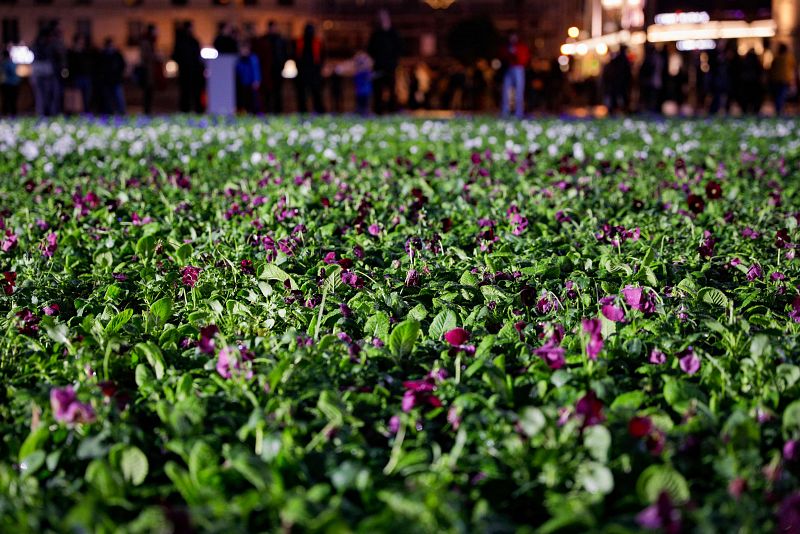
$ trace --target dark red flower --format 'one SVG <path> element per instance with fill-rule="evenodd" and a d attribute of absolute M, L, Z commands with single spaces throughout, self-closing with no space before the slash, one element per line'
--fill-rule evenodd
<path fill-rule="evenodd" d="M 576 402 L 576 414 L 582 417 L 584 427 L 598 424 L 604 421 L 605 417 L 603 413 L 602 414 L 603 404 L 597 397 L 594 391 L 590 390 Z"/>
<path fill-rule="evenodd" d="M 186 266 L 181 270 L 182 280 L 183 284 L 189 287 L 194 287 L 199 277 L 201 271 L 198 267 L 190 266 Z"/>
<path fill-rule="evenodd" d="M 707 183 L 705 189 L 707 198 L 712 199 L 717 199 L 722 197 L 722 191 L 721 184 L 716 181 L 712 180 Z"/>
<path fill-rule="evenodd" d="M 788 229 L 783 228 L 776 231 L 775 239 L 774 243 L 776 247 L 780 249 L 787 248 L 790 244 L 791 239 L 788 233 Z"/>
<path fill-rule="evenodd" d="M 635 438 L 641 438 L 647 436 L 654 427 L 650 418 L 645 416 L 644 417 L 636 416 L 629 421 L 628 427 L 628 431 L 631 436 Z"/>
<path fill-rule="evenodd" d="M 693 213 L 698 214 L 703 212 L 705 208 L 705 203 L 702 197 L 694 194 L 690 194 L 687 198 L 687 201 L 689 208 Z"/>
<path fill-rule="evenodd" d="M 0 280 L 0 284 L 2 285 L 4 293 L 7 295 L 12 295 L 14 290 L 17 273 L 15 272 L 3 272 L 3 280 Z"/>

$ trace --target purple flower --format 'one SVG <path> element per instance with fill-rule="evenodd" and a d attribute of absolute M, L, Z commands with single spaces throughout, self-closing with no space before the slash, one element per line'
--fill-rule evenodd
<path fill-rule="evenodd" d="M 364 286 L 364 281 L 353 272 L 348 270 L 344 270 L 341 274 L 341 279 L 343 283 L 350 286 L 358 289 Z"/>
<path fill-rule="evenodd" d="M 462 328 L 455 328 L 444 333 L 444 338 L 447 343 L 454 347 L 459 347 L 464 345 L 468 340 L 471 334 L 466 330 Z"/>
<path fill-rule="evenodd" d="M 686 374 L 693 375 L 700 369 L 701 362 L 699 357 L 695 355 L 692 347 L 691 346 L 678 354 L 680 367 Z"/>
<path fill-rule="evenodd" d="M 601 309 L 602 314 L 610 321 L 618 322 L 623 321 L 625 317 L 625 313 L 623 309 L 614 305 L 610 304 L 604 304 Z"/>
<path fill-rule="evenodd" d="M 640 311 L 646 314 L 652 314 L 655 310 L 655 300 L 653 292 L 647 291 L 641 287 L 635 287 L 630 285 L 624 288 L 622 292 L 627 304 L 633 309 Z"/>
<path fill-rule="evenodd" d="M 215 343 L 214 338 L 219 331 L 218 327 L 215 325 L 210 325 L 200 328 L 200 338 L 198 345 L 200 352 L 208 354 L 213 354 L 215 350 Z"/>
<path fill-rule="evenodd" d="M 565 351 L 552 337 L 546 344 L 534 350 L 534 355 L 541 357 L 550 368 L 554 370 L 563 367 L 565 363 L 564 355 Z"/>
<path fill-rule="evenodd" d="M 395 415 L 391 417 L 389 421 L 388 428 L 391 434 L 396 434 L 399 429 L 400 424 L 400 420 L 399 416 Z"/>
<path fill-rule="evenodd" d="M 784 459 L 788 461 L 795 461 L 800 459 L 800 441 L 796 440 L 788 440 L 784 445 L 782 451 Z"/>
<path fill-rule="evenodd" d="M 792 308 L 789 313 L 789 317 L 795 322 L 800 323 L 800 294 L 793 299 L 792 304 L 791 303 Z"/>
<path fill-rule="evenodd" d="M 381 227 L 377 224 L 374 223 L 368 226 L 368 233 L 373 236 L 379 236 L 381 232 Z"/>
<path fill-rule="evenodd" d="M 18 243 L 17 235 L 10 230 L 6 230 L 5 236 L 0 243 L 0 248 L 3 252 L 7 252 L 16 247 Z"/>
<path fill-rule="evenodd" d="M 182 277 L 182 282 L 185 286 L 192 287 L 196 285 L 201 269 L 197 267 L 191 266 L 187 266 L 182 269 L 181 273 Z"/>
<path fill-rule="evenodd" d="M 219 352 L 216 367 L 217 372 L 225 379 L 231 379 L 234 375 L 243 376 L 248 380 L 253 377 L 253 372 L 249 363 L 254 357 L 252 353 L 243 346 L 238 347 L 230 346 L 222 348 Z"/>
<path fill-rule="evenodd" d="M 418 287 L 420 283 L 420 279 L 419 274 L 415 269 L 410 269 L 407 274 L 405 281 L 405 285 L 408 287 Z"/>
<path fill-rule="evenodd" d="M 595 391 L 589 390 L 585 395 L 578 400 L 576 404 L 575 413 L 582 418 L 583 427 L 592 426 L 600 423 L 604 421 L 606 416 L 602 413 L 603 403 L 597 397 Z"/>
<path fill-rule="evenodd" d="M 746 277 L 748 281 L 753 281 L 762 277 L 762 269 L 758 263 L 754 263 L 747 272 Z"/>
<path fill-rule="evenodd" d="M 69 424 L 82 423 L 92 423 L 95 419 L 95 413 L 90 404 L 78 402 L 73 386 L 69 385 L 63 388 L 55 388 L 51 389 L 50 396 L 51 406 L 54 416 L 57 421 Z"/>
<path fill-rule="evenodd" d="M 402 383 L 406 389 L 401 404 L 403 412 L 408 412 L 417 405 L 424 404 L 428 404 L 434 407 L 442 407 L 442 402 L 433 393 L 436 388 L 436 379 L 429 374 L 425 379 L 421 380 L 406 381 Z"/>
<path fill-rule="evenodd" d="M 649 358 L 649 362 L 656 365 L 663 365 L 666 361 L 666 357 L 664 353 L 654 348 L 651 352 Z"/>
<path fill-rule="evenodd" d="M 778 527 L 777 532 L 786 533 L 795 533 L 800 531 L 800 492 L 795 492 L 784 499 L 781 503 L 778 510 Z"/>
<path fill-rule="evenodd" d="M 672 503 L 668 493 L 666 491 L 662 491 L 656 502 L 639 513 L 636 518 L 637 523 L 644 529 L 651 530 L 656 530 L 661 529 L 667 534 L 678 534 L 681 530 L 681 512 Z"/>
<path fill-rule="evenodd" d="M 602 324 L 600 320 L 596 318 L 590 319 L 582 319 L 582 325 L 583 329 L 590 337 L 586 347 L 587 355 L 591 360 L 596 360 L 597 356 L 604 346 L 604 342 L 601 334 L 602 328 Z"/>
<path fill-rule="evenodd" d="M 40 244 L 40 248 L 44 257 L 51 258 L 54 254 L 57 249 L 57 234 L 54 232 L 50 232 L 46 237 L 44 243 Z"/>

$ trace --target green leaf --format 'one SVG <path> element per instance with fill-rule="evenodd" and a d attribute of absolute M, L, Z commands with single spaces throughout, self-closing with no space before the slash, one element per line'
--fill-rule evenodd
<path fill-rule="evenodd" d="M 155 236 L 151 235 L 146 235 L 141 238 L 137 241 L 136 248 L 136 252 L 138 256 L 145 258 L 150 258 L 153 254 L 155 250 L 156 244 L 156 240 Z"/>
<path fill-rule="evenodd" d="M 613 491 L 614 485 L 613 475 L 609 468 L 600 463 L 589 461 L 579 465 L 576 475 L 576 483 L 581 487 L 591 494 L 607 495 Z"/>
<path fill-rule="evenodd" d="M 727 308 L 729 300 L 727 296 L 721 291 L 715 288 L 706 287 L 699 290 L 698 297 L 705 303 L 723 308 Z"/>
<path fill-rule="evenodd" d="M 769 349 L 770 347 L 770 340 L 768 336 L 763 334 L 757 334 L 752 338 L 750 346 L 750 354 L 753 359 L 757 361 L 760 360 Z"/>
<path fill-rule="evenodd" d="M 50 431 L 46 425 L 42 425 L 30 433 L 21 446 L 17 457 L 21 460 L 25 458 L 34 452 L 41 449 L 44 444 L 51 435 Z"/>
<path fill-rule="evenodd" d="M 388 347 L 391 353 L 397 357 L 402 357 L 410 354 L 412 351 L 420 330 L 420 324 L 412 318 L 396 325 L 389 338 Z"/>
<path fill-rule="evenodd" d="M 788 405 L 783 414 L 782 420 L 783 430 L 788 439 L 800 437 L 800 400 L 796 400 Z"/>
<path fill-rule="evenodd" d="M 164 376 L 165 368 L 165 362 L 162 354 L 158 346 L 157 346 L 151 342 L 140 343 L 135 346 L 135 350 L 141 355 L 145 357 L 147 361 L 153 369 L 156 379 L 160 380 Z"/>
<path fill-rule="evenodd" d="M 266 263 L 260 275 L 260 278 L 270 280 L 277 280 L 281 282 L 289 281 L 291 289 L 295 290 L 299 288 L 292 277 L 278 266 L 272 263 Z"/>
<path fill-rule="evenodd" d="M 594 425 L 585 429 L 583 437 L 584 445 L 594 459 L 600 462 L 606 463 L 608 456 L 608 452 L 611 445 L 611 435 L 609 431 L 606 427 L 599 425 Z"/>
<path fill-rule="evenodd" d="M 125 480 L 135 486 L 141 485 L 144 481 L 147 475 L 149 466 L 147 458 L 141 450 L 133 445 L 123 450 L 120 461 L 120 466 Z"/>
<path fill-rule="evenodd" d="M 525 434 L 530 438 L 536 436 L 546 425 L 546 419 L 543 413 L 539 408 L 533 407 L 525 407 L 520 415 L 519 422 L 520 426 Z"/>
<path fill-rule="evenodd" d="M 367 338 L 377 338 L 386 341 L 387 339 L 390 324 L 388 316 L 382 312 L 375 312 L 367 321 L 364 327 L 364 333 Z"/>
<path fill-rule="evenodd" d="M 42 324 L 48 336 L 55 342 L 63 344 L 69 344 L 69 330 L 66 324 L 53 322 L 54 321 L 42 321 Z"/>
<path fill-rule="evenodd" d="M 428 334 L 431 339 L 440 340 L 444 333 L 457 327 L 457 323 L 458 319 L 456 313 L 449 309 L 445 309 L 438 313 L 434 318 L 429 328 Z"/>
<path fill-rule="evenodd" d="M 160 324 L 166 323 L 172 315 L 173 307 L 173 301 L 168 296 L 153 303 L 150 307 L 150 313 L 154 315 Z"/>
<path fill-rule="evenodd" d="M 133 309 L 125 309 L 110 320 L 105 329 L 105 334 L 114 334 L 118 332 L 124 325 L 128 323 L 131 318 L 133 314 Z"/>
<path fill-rule="evenodd" d="M 627 392 L 617 396 L 612 403 L 610 407 L 611 410 L 621 410 L 619 409 L 636 410 L 643 404 L 646 399 L 646 396 L 644 392 L 638 390 Z"/>
<path fill-rule="evenodd" d="M 188 265 L 188 261 L 192 254 L 193 250 L 191 245 L 187 243 L 184 243 L 177 248 L 174 255 L 177 262 L 180 266 L 184 266 Z"/>
<path fill-rule="evenodd" d="M 641 473 L 636 484 L 636 491 L 642 501 L 646 503 L 654 503 L 662 492 L 665 491 L 669 494 L 672 501 L 681 504 L 686 502 L 690 499 L 690 494 L 688 484 L 682 475 L 671 467 L 664 465 L 651 465 Z"/>

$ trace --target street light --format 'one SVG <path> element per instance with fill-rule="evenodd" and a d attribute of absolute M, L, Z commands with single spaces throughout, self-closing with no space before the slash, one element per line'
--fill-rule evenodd
<path fill-rule="evenodd" d="M 578 27 L 572 26 L 567 31 L 567 33 L 569 37 L 574 39 L 578 37 L 580 33 L 580 31 Z"/>

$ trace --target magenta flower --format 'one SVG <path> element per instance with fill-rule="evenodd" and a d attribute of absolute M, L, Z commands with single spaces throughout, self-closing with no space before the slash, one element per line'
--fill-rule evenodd
<path fill-rule="evenodd" d="M 649 362 L 656 365 L 663 365 L 666 361 L 666 355 L 659 350 L 654 348 L 651 352 L 649 358 Z"/>
<path fill-rule="evenodd" d="M 534 355 L 541 357 L 550 368 L 554 370 L 559 369 L 565 365 L 565 359 L 564 357 L 565 349 L 558 344 L 552 337 L 546 344 L 534 350 Z"/>
<path fill-rule="evenodd" d="M 0 248 L 3 252 L 7 252 L 11 250 L 17 246 L 18 242 L 17 235 L 10 230 L 6 230 L 5 236 L 0 243 Z"/>
<path fill-rule="evenodd" d="M 90 404 L 78 402 L 73 386 L 69 385 L 63 388 L 53 388 L 50 392 L 50 398 L 51 406 L 54 416 L 57 421 L 69 424 L 82 423 L 92 423 L 95 419 L 95 413 Z"/>
<path fill-rule="evenodd" d="M 590 319 L 583 319 L 582 322 L 583 331 L 589 334 L 589 341 L 586 347 L 587 355 L 591 360 L 596 360 L 597 356 L 604 346 L 604 342 L 601 334 L 602 328 L 602 324 L 600 320 L 596 318 Z"/>
<path fill-rule="evenodd" d="M 225 379 L 231 379 L 234 375 L 243 376 L 248 380 L 253 377 L 253 372 L 249 363 L 254 359 L 254 355 L 248 350 L 244 346 L 240 345 L 239 347 L 229 346 L 222 348 L 219 352 L 216 367 L 217 372 Z"/>
<path fill-rule="evenodd" d="M 219 330 L 216 325 L 209 325 L 200 328 L 200 337 L 198 345 L 200 352 L 208 354 L 213 354 L 215 350 L 215 343 L 214 339 Z"/>
<path fill-rule="evenodd" d="M 197 267 L 191 266 L 186 266 L 181 270 L 182 278 L 182 283 L 186 286 L 191 287 L 195 287 L 201 271 L 201 269 Z"/>
<path fill-rule="evenodd" d="M 700 359 L 694 352 L 691 346 L 678 354 L 680 367 L 686 374 L 693 375 L 700 369 L 701 363 Z"/>
<path fill-rule="evenodd" d="M 796 492 L 786 497 L 781 503 L 778 510 L 778 527 L 777 532 L 784 533 L 795 533 L 800 531 L 800 492 Z"/>
<path fill-rule="evenodd" d="M 462 328 L 456 328 L 451 330 L 450 330 L 444 334 L 444 338 L 447 343 L 454 347 L 461 347 L 468 341 L 470 336 L 470 332 Z"/>
<path fill-rule="evenodd" d="M 57 235 L 55 232 L 51 232 L 45 237 L 45 242 L 40 244 L 40 248 L 44 257 L 51 258 L 54 254 L 57 249 Z"/>
<path fill-rule="evenodd" d="M 357 289 L 363 288 L 364 284 L 363 280 L 357 275 L 353 272 L 348 270 L 344 270 L 341 274 L 341 279 L 343 283 Z"/>
<path fill-rule="evenodd" d="M 623 296 L 626 302 L 631 308 L 642 312 L 649 315 L 655 311 L 655 300 L 654 295 L 651 291 L 647 291 L 641 287 L 635 287 L 630 285 L 625 287 L 622 291 Z"/>
<path fill-rule="evenodd" d="M 788 440 L 784 445 L 782 451 L 784 459 L 791 462 L 800 459 L 800 440 Z"/>
<path fill-rule="evenodd" d="M 792 308 L 789 313 L 789 317 L 795 322 L 800 323 L 800 294 L 793 299 L 792 304 L 791 303 Z"/>
<path fill-rule="evenodd" d="M 403 385 L 406 389 L 401 404 L 403 412 L 410 412 L 416 405 L 427 404 L 433 407 L 441 407 L 442 403 L 433 393 L 436 389 L 437 376 L 444 376 L 431 373 L 425 379 L 408 381 L 403 382 Z"/>
<path fill-rule="evenodd" d="M 623 309 L 619 307 L 612 304 L 606 304 L 601 307 L 601 312 L 609 321 L 619 322 L 625 320 L 625 313 Z"/>
<path fill-rule="evenodd" d="M 746 277 L 748 281 L 753 281 L 762 277 L 762 269 L 758 263 L 754 263 L 747 272 Z"/>
<path fill-rule="evenodd" d="M 603 407 L 603 403 L 597 397 L 595 391 L 589 390 L 586 394 L 577 401 L 575 411 L 576 415 L 581 417 L 583 427 L 592 426 L 600 423 L 604 421 L 605 417 L 602 411 Z"/>
<path fill-rule="evenodd" d="M 60 308 L 58 304 L 57 303 L 53 303 L 49 305 L 45 305 L 42 309 L 43 313 L 48 316 L 51 316 L 58 315 Z"/>
<path fill-rule="evenodd" d="M 667 534 L 677 534 L 682 531 L 681 520 L 681 513 L 673 504 L 667 492 L 662 490 L 656 502 L 639 513 L 636 518 L 637 523 L 644 529 L 651 530 L 656 530 L 660 529 Z"/>
<path fill-rule="evenodd" d="M 379 236 L 381 232 L 381 228 L 380 225 L 374 223 L 368 226 L 368 233 L 372 236 Z"/>

